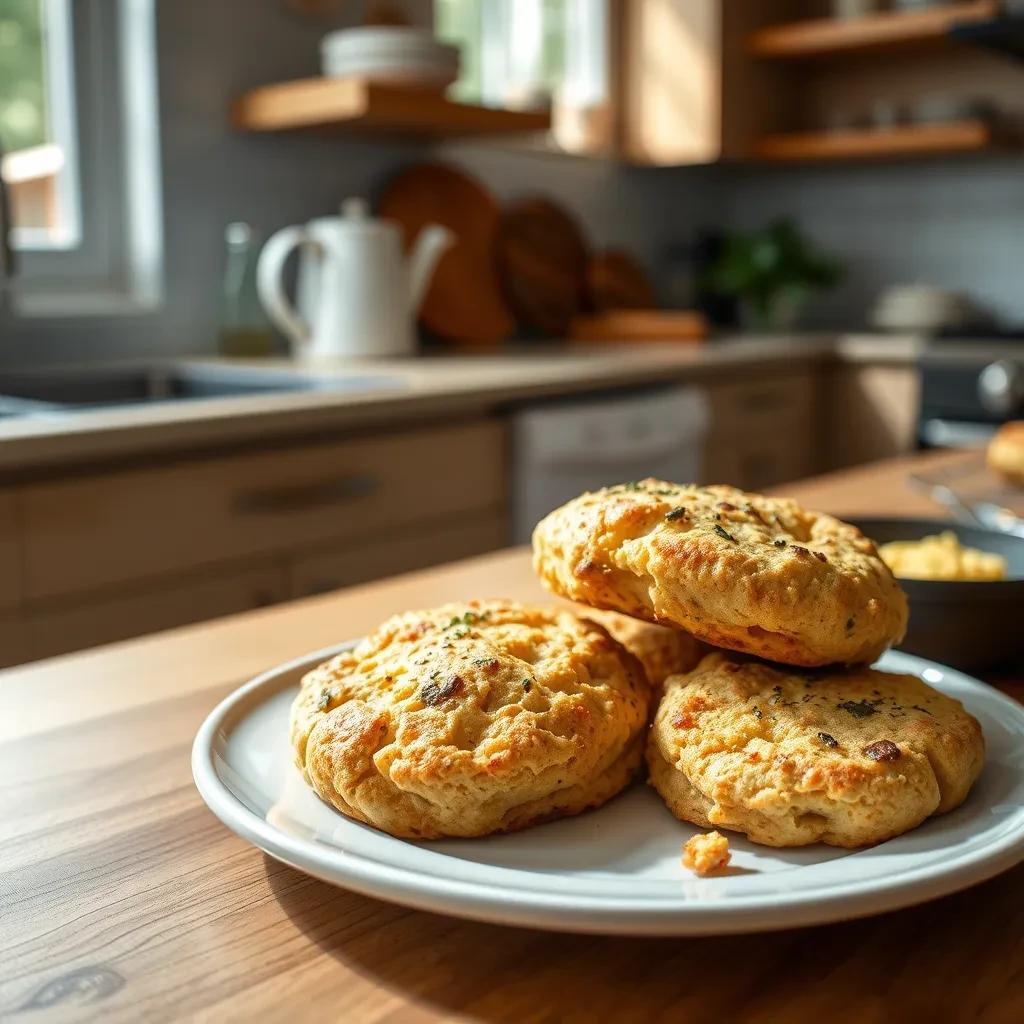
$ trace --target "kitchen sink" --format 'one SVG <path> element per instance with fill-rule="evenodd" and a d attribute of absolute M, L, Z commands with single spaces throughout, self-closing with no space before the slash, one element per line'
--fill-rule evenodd
<path fill-rule="evenodd" d="M 180 401 L 313 391 L 338 392 L 358 392 L 398 388 L 402 384 L 398 378 L 374 374 L 321 374 L 299 371 L 183 363 L 147 365 L 63 368 L 0 373 L 0 418 Z"/>

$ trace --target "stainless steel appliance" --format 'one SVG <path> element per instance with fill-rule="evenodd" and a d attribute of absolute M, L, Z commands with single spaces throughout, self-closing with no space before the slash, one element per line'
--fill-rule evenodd
<path fill-rule="evenodd" d="M 547 513 L 583 491 L 651 476 L 674 481 L 699 480 L 708 415 L 705 396 L 694 388 L 664 387 L 529 406 L 513 416 L 512 491 L 513 536 L 516 543 L 527 543 L 535 523 Z"/>
<path fill-rule="evenodd" d="M 936 340 L 920 358 L 921 388 L 917 435 L 919 443 L 924 448 L 973 446 L 979 447 L 987 443 L 997 426 L 1009 420 L 1024 419 L 1024 334 L 1017 337 Z"/>

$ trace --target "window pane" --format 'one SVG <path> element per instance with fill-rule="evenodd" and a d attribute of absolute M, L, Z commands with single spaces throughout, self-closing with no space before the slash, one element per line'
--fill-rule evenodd
<path fill-rule="evenodd" d="M 7 152 L 39 146 L 48 141 L 47 107 L 45 87 L 42 0 L 0 0 L 0 139 Z"/>
<path fill-rule="evenodd" d="M 0 0 L 0 140 L 5 154 L 0 170 L 11 194 L 14 245 L 19 248 L 71 248 L 78 242 L 77 201 L 72 154 L 73 111 L 71 97 L 72 61 L 68 35 L 68 0 Z"/>

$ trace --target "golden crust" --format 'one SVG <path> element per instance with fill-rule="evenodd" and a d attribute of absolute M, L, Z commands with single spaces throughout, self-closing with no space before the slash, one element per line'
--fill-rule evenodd
<path fill-rule="evenodd" d="M 873 544 L 854 527 L 829 516 L 806 511 L 791 500 L 748 494 L 728 486 L 699 487 L 647 480 L 580 496 L 541 520 L 533 534 L 534 567 L 549 590 L 573 600 L 684 629 L 701 641 L 785 663 L 807 666 L 871 661 L 904 636 L 907 619 L 907 599 Z"/>
<path fill-rule="evenodd" d="M 652 687 L 658 691 L 668 676 L 691 671 L 708 651 L 707 647 L 684 630 L 662 626 L 615 612 L 578 606 L 578 614 L 601 625 L 622 645 L 639 660 Z"/>
<path fill-rule="evenodd" d="M 1024 487 L 1024 421 L 1012 421 L 1002 425 L 990 441 L 987 450 L 986 457 L 989 468 L 1015 486 Z"/>
<path fill-rule="evenodd" d="M 650 690 L 639 663 L 602 628 L 566 611 L 523 606 L 507 601 L 475 601 L 392 617 L 357 646 L 306 674 L 292 709 L 291 740 L 297 764 L 316 793 L 343 813 L 400 837 L 477 836 L 512 830 L 600 805 L 625 787 L 642 764 L 644 735 L 650 707 Z"/>
<path fill-rule="evenodd" d="M 797 846 L 821 841 L 834 846 L 855 847 L 884 841 L 915 827 L 931 815 L 950 811 L 963 801 L 984 763 L 984 741 L 979 724 L 957 701 L 934 690 L 915 677 L 862 669 L 801 674 L 722 652 L 707 656 L 692 673 L 669 678 L 650 733 L 647 756 L 652 782 L 676 817 L 703 827 L 722 827 L 744 833 L 752 840 L 770 846 Z"/>

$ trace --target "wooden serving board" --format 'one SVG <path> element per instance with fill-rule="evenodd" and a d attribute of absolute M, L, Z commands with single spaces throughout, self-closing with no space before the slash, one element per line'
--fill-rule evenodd
<path fill-rule="evenodd" d="M 652 309 L 656 304 L 654 289 L 646 272 L 637 260 L 625 250 L 610 249 L 593 256 L 585 272 L 590 306 L 598 312 L 614 309 Z"/>
<path fill-rule="evenodd" d="M 380 202 L 380 215 L 401 224 L 407 249 L 411 248 L 421 230 L 429 224 L 439 224 L 451 230 L 456 241 L 440 258 L 419 313 L 420 320 L 434 334 L 447 341 L 463 344 L 495 344 L 507 338 L 516 324 L 501 292 L 496 261 L 496 245 L 500 216 L 498 201 L 481 184 L 457 169 L 441 164 L 414 164 L 387 184 Z"/>
<path fill-rule="evenodd" d="M 583 309 L 586 296 L 587 247 L 582 232 L 570 214 L 557 204 L 545 198 L 531 197 L 512 203 L 502 215 L 498 238 L 498 266 L 505 297 L 521 325 L 559 337 L 567 333 L 572 318 Z"/>
<path fill-rule="evenodd" d="M 688 311 L 636 310 L 622 309 L 575 317 L 571 322 L 569 335 L 572 340 L 599 342 L 637 342 L 656 341 L 679 342 L 700 342 L 708 336 L 708 323 L 702 314 Z"/>

